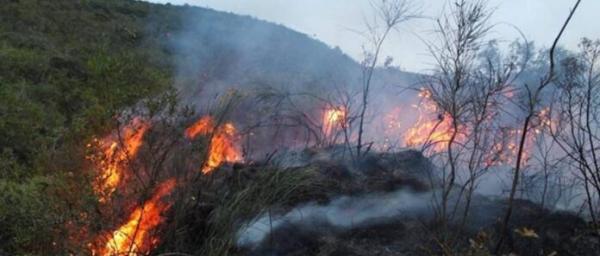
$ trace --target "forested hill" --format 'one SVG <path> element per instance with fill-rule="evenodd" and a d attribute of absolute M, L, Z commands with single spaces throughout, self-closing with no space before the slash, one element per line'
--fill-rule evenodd
<path fill-rule="evenodd" d="M 252 18 L 195 7 L 153 4 L 145 2 L 126 0 L 7 0 L 0 7 L 0 251 L 21 253 L 35 251 L 44 251 L 51 243 L 49 233 L 60 233 L 66 214 L 78 204 L 88 178 L 80 175 L 85 159 L 85 141 L 114 129 L 114 116 L 125 108 L 145 99 L 162 95 L 177 83 L 182 75 L 198 72 L 206 79 L 242 83 L 248 82 L 287 83 L 291 81 L 299 85 L 337 76 L 347 79 L 346 74 L 359 74 L 359 64 L 341 52 L 305 35 L 277 25 Z M 394 77 L 400 76 L 401 72 L 393 71 Z M 190 84 L 198 82 L 192 77 Z"/>

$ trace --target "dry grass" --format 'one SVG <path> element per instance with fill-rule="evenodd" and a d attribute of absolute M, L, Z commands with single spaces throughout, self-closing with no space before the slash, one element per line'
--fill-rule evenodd
<path fill-rule="evenodd" d="M 210 214 L 208 222 L 208 232 L 205 236 L 205 240 L 201 255 L 214 256 L 229 255 L 233 252 L 236 240 L 236 232 L 245 224 L 242 224 L 255 216 L 259 216 L 266 211 L 273 209 L 280 209 L 288 207 L 301 200 L 298 198 L 309 193 L 317 186 L 317 182 L 311 173 L 297 170 L 289 170 L 268 169 L 264 170 L 259 170 L 254 178 L 234 191 L 230 191 L 224 196 L 217 199 L 216 206 Z"/>

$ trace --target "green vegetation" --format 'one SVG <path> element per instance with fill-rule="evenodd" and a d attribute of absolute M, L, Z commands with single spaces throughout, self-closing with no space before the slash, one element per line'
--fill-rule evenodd
<path fill-rule="evenodd" d="M 86 144 L 113 131 L 117 124 L 116 117 L 137 104 L 145 104 L 150 112 L 159 111 L 161 99 L 148 102 L 143 99 L 173 98 L 171 93 L 179 63 L 189 66 L 181 80 L 184 86 L 194 86 L 203 63 L 196 63 L 184 53 L 194 51 L 209 59 L 219 58 L 207 73 L 208 79 L 254 83 L 302 83 L 321 79 L 336 70 L 347 73 L 349 68 L 358 69 L 358 65 L 342 53 L 304 35 L 280 26 L 246 17 L 186 6 L 161 5 L 129 0 L 10 0 L 0 6 L 0 254 L 22 255 L 79 254 L 87 249 L 85 244 L 72 244 L 79 239 L 89 239 L 103 224 L 86 225 L 98 219 L 97 203 L 90 187 L 92 177 L 86 162 Z M 286 199 L 281 193 L 289 193 L 282 184 L 280 194 L 257 190 L 262 183 L 251 183 L 238 195 L 230 195 L 251 203 L 252 209 L 241 208 L 226 215 L 216 215 L 209 221 L 215 225 L 222 225 L 238 217 L 237 213 L 254 213 L 267 202 L 248 201 L 248 196 L 255 200 Z M 235 48 L 253 47 L 245 61 L 236 65 L 250 67 L 245 73 L 229 74 L 229 66 L 238 61 Z M 172 41 L 183 31 L 191 15 L 198 26 L 187 36 L 192 45 L 174 46 Z M 207 250 L 229 250 L 232 243 L 230 239 L 221 244 L 203 241 L 212 244 Z M 238 207 L 235 200 L 217 208 L 223 211 Z M 261 37 L 277 42 L 268 46 Z M 73 232 L 83 225 L 92 229 Z M 275 174 L 264 179 L 282 178 Z M 236 45 L 251 40 L 247 46 Z M 320 58 L 333 60 L 325 64 Z M 294 182 L 301 177 L 290 177 Z"/>
<path fill-rule="evenodd" d="M 60 241 L 51 240 L 65 237 L 64 228 L 70 215 L 76 214 L 74 206 L 86 201 L 85 179 L 73 173 L 82 173 L 86 142 L 94 135 L 103 134 L 112 129 L 115 115 L 144 98 L 159 94 L 170 86 L 172 78 L 171 64 L 161 43 L 167 30 L 178 25 L 177 16 L 170 14 L 171 9 L 134 1 L 45 1 L 26 0 L 3 2 L 0 8 L 0 254 L 7 252 L 14 255 L 50 253 L 50 248 L 58 248 Z M 149 20 L 159 16 L 161 26 L 154 26 L 152 31 L 146 30 Z"/>
<path fill-rule="evenodd" d="M 244 106 L 246 94 L 232 91 L 220 98 L 223 107 L 207 98 L 198 99 L 196 92 L 212 86 L 239 85 L 263 90 L 258 101 L 289 97 L 286 91 L 303 94 L 298 88 L 317 93 L 327 86 L 351 87 L 361 79 L 362 67 L 343 53 L 305 35 L 280 26 L 248 17 L 186 6 L 161 5 L 131 0 L 8 0 L 0 4 L 0 255 L 85 255 L 106 242 L 97 239 L 123 225 L 135 207 L 147 202 L 158 183 L 174 176 L 179 183 L 169 195 L 170 210 L 159 213 L 168 220 L 153 230 L 162 236 L 153 253 L 208 255 L 243 255 L 246 248 L 235 247 L 236 232 L 248 221 L 265 213 L 281 214 L 307 202 L 324 202 L 339 196 L 389 192 L 405 187 L 415 191 L 432 189 L 412 172 L 425 174 L 431 163 L 419 152 L 407 152 L 403 155 L 376 154 L 359 163 L 362 174 L 356 175 L 344 164 L 322 160 L 320 155 L 334 155 L 335 147 L 312 152 L 309 148 L 301 157 L 312 159 L 309 166 L 284 169 L 271 160 L 237 163 L 205 176 L 198 172 L 213 134 L 199 139 L 184 138 L 185 127 L 198 120 L 194 109 L 180 103 L 202 102 L 219 123 L 228 121 L 224 116 L 236 116 L 230 105 Z M 461 236 L 455 243 L 439 240 L 436 235 L 427 234 L 429 223 L 399 221 L 389 226 L 374 226 L 364 230 L 353 229 L 339 237 L 304 235 L 309 248 L 296 248 L 323 255 L 371 255 L 392 241 L 401 245 L 398 250 L 415 247 L 429 255 L 444 253 L 451 256 L 457 247 L 456 255 L 490 255 L 488 249 L 495 238 L 492 225 L 484 224 L 489 233 L 470 233 L 457 228 Z M 113 205 L 100 205 L 91 185 L 97 173 L 85 158 L 101 150 L 86 145 L 115 131 L 122 115 L 141 112 L 153 118 L 152 126 L 144 136 L 141 153 L 126 163 L 135 175 L 152 173 L 129 183 L 123 183 L 112 197 L 122 201 Z M 571 245 L 580 245 L 582 252 L 596 252 L 597 242 L 562 241 L 581 233 L 581 240 L 597 234 L 596 226 L 591 232 L 582 218 L 558 214 L 549 220 L 538 217 L 547 214 L 543 208 L 521 202 L 514 211 L 524 214 L 516 217 L 514 243 L 525 252 L 544 248 L 571 251 Z M 414 83 L 417 77 L 393 68 L 374 68 L 377 78 L 372 83 Z M 475 213 L 504 210 L 503 202 L 482 200 Z M 264 111 L 243 114 L 248 120 L 281 110 L 280 104 L 265 104 Z M 186 91 L 179 96 L 175 89 L 175 84 Z M 543 255 L 556 255 L 554 250 Z M 309 97 L 309 102 L 321 99 Z"/>

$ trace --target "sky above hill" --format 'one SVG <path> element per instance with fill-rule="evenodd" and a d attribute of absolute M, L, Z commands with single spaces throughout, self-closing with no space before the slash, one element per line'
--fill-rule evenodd
<path fill-rule="evenodd" d="M 355 59 L 362 59 L 362 47 L 366 42 L 358 33 L 365 30 L 364 19 L 372 16 L 370 0 L 304 0 L 300 1 L 290 0 L 149 0 L 158 3 L 187 4 L 256 17 L 260 19 L 284 25 L 313 37 L 331 46 L 338 46 Z M 491 22 L 496 25 L 490 37 L 506 42 L 521 37 L 513 26 L 518 27 L 527 37 L 529 41 L 535 41 L 537 46 L 549 46 L 562 24 L 575 0 L 489 0 L 489 6 L 496 9 Z M 399 32 L 394 33 L 384 46 L 384 55 L 394 57 L 394 64 L 407 71 L 426 72 L 433 64 L 423 40 L 428 41 L 434 39 L 432 31 L 434 25 L 433 18 L 439 17 L 448 4 L 448 0 L 419 0 L 414 2 L 425 18 L 414 20 L 402 25 Z M 570 49 L 576 49 L 580 38 L 585 37 L 596 39 L 600 38 L 600 27 L 597 15 L 600 8 L 600 0 L 584 0 L 561 40 L 561 44 Z"/>

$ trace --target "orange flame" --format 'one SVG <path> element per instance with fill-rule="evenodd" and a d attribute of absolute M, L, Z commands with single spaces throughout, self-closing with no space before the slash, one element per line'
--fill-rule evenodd
<path fill-rule="evenodd" d="M 517 129 L 510 129 L 506 130 L 502 130 L 502 141 L 496 143 L 492 146 L 490 151 L 485 155 L 485 161 L 487 166 L 491 166 L 510 165 L 515 163 L 516 157 L 518 153 L 518 140 L 520 137 L 521 132 Z M 525 157 L 528 152 L 524 151 Z"/>
<path fill-rule="evenodd" d="M 413 147 L 419 145 L 432 145 L 432 150 L 435 152 L 440 152 L 446 149 L 451 138 L 453 130 L 452 125 L 452 118 L 448 115 L 444 115 L 437 120 L 420 121 L 414 126 L 407 130 L 404 136 L 406 146 Z"/>
<path fill-rule="evenodd" d="M 404 133 L 404 140 L 407 147 L 414 147 L 420 145 L 431 145 L 432 152 L 440 152 L 446 149 L 453 133 L 452 118 L 449 114 L 438 115 L 438 119 L 429 119 L 430 116 L 438 112 L 438 109 L 434 103 L 430 100 L 431 96 L 431 92 L 423 88 L 418 95 L 423 101 L 418 105 L 414 105 L 413 107 L 418 108 L 420 113 L 417 122 Z"/>
<path fill-rule="evenodd" d="M 332 107 L 325 110 L 323 117 L 323 133 L 326 137 L 330 137 L 334 133 L 337 128 L 343 128 L 345 124 L 346 120 L 346 110 L 342 107 Z"/>
<path fill-rule="evenodd" d="M 504 141 L 495 145 L 493 150 L 488 158 L 489 158 L 488 162 L 495 164 L 509 164 L 514 165 L 518 156 L 519 142 L 522 136 L 522 129 L 509 129 L 503 132 Z M 538 112 L 535 116 L 535 118 L 531 125 L 530 131 L 525 139 L 521 164 L 526 165 L 531 158 L 531 151 L 538 136 L 542 136 L 545 131 L 556 129 L 557 126 L 556 121 L 552 119 L 550 107 L 545 107 Z"/>
<path fill-rule="evenodd" d="M 164 218 L 161 214 L 170 208 L 171 204 L 162 202 L 161 198 L 167 195 L 174 189 L 176 182 L 174 179 L 169 179 L 159 185 L 151 199 L 147 201 L 141 206 L 136 208 L 130 215 L 127 222 L 114 231 L 111 238 L 105 243 L 104 247 L 93 251 L 93 255 L 107 256 L 120 255 L 134 255 L 145 254 L 154 248 L 159 241 L 158 237 L 153 236 L 152 231 L 163 222 Z"/>
<path fill-rule="evenodd" d="M 199 135 L 212 135 L 210 142 L 207 160 L 201 170 L 204 174 L 208 174 L 225 162 L 238 162 L 243 160 L 241 152 L 236 143 L 237 132 L 235 126 L 231 123 L 226 123 L 216 128 L 213 119 L 209 116 L 204 116 L 191 126 L 185 130 L 186 138 L 193 139 Z"/>
<path fill-rule="evenodd" d="M 211 133 L 214 128 L 212 117 L 208 116 L 204 116 L 191 126 L 185 130 L 185 135 L 187 138 L 192 139 L 198 136 L 199 135 L 205 135 Z"/>
<path fill-rule="evenodd" d="M 104 148 L 101 160 L 97 161 L 98 168 L 100 173 L 93 185 L 93 189 L 99 197 L 99 202 L 106 202 L 119 185 L 126 174 L 124 171 L 124 164 L 136 156 L 139 149 L 142 144 L 144 135 L 150 127 L 149 123 L 145 122 L 136 117 L 133 121 L 122 129 L 121 136 L 112 135 L 105 138 L 100 142 L 100 147 Z"/>
<path fill-rule="evenodd" d="M 520 129 L 509 129 L 502 132 L 503 141 L 495 144 L 492 150 L 488 154 L 486 162 L 490 165 L 515 165 L 518 154 L 519 144 L 522 132 Z M 522 158 L 521 164 L 525 165 L 529 161 L 530 157 L 530 153 L 529 152 L 531 149 L 533 141 L 533 135 L 530 133 L 525 140 L 524 148 Z"/>

